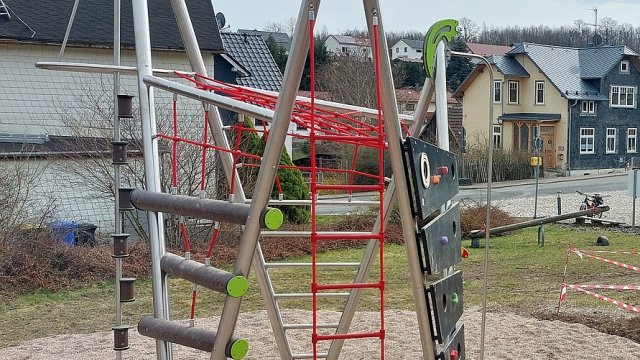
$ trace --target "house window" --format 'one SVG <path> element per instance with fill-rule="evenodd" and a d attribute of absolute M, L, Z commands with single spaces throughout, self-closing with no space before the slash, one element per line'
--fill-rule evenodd
<path fill-rule="evenodd" d="M 636 153 L 637 151 L 637 128 L 628 128 L 627 131 L 627 153 Z"/>
<path fill-rule="evenodd" d="M 537 135 L 537 127 L 536 123 L 532 122 L 514 122 L 513 129 L 513 147 L 518 150 L 525 151 L 530 151 L 532 148 L 532 141 Z"/>
<path fill-rule="evenodd" d="M 606 131 L 606 153 L 608 154 L 612 154 L 617 153 L 617 129 L 615 128 L 607 128 Z"/>
<path fill-rule="evenodd" d="M 414 50 L 417 52 L 415 53 L 422 53 L 422 51 L 423 50 L 419 49 Z"/>
<path fill-rule="evenodd" d="M 625 60 L 624 60 L 620 62 L 620 73 L 628 73 L 630 72 L 629 67 L 629 61 Z"/>
<path fill-rule="evenodd" d="M 342 53 L 346 53 L 348 52 L 348 48 L 346 47 L 342 47 L 341 49 Z"/>
<path fill-rule="evenodd" d="M 406 110 L 409 111 L 414 111 L 415 109 L 415 104 L 411 103 L 407 103 L 406 106 Z"/>
<path fill-rule="evenodd" d="M 595 128 L 580 128 L 580 154 L 595 154 L 594 144 L 595 134 Z"/>
<path fill-rule="evenodd" d="M 407 53 L 408 52 L 408 48 L 406 47 L 404 47 L 404 52 Z"/>
<path fill-rule="evenodd" d="M 536 91 L 535 96 L 535 104 L 544 104 L 544 98 L 545 82 L 543 81 L 536 81 L 535 84 Z"/>
<path fill-rule="evenodd" d="M 610 107 L 632 108 L 636 108 L 635 99 L 636 87 L 630 86 L 625 86 L 611 85 L 610 102 Z"/>
<path fill-rule="evenodd" d="M 496 80 L 495 82 L 494 80 L 494 94 L 493 99 L 494 103 L 500 103 L 501 101 L 501 94 L 502 84 L 500 80 Z"/>
<path fill-rule="evenodd" d="M 399 47 L 396 47 L 396 53 L 399 53 Z"/>
<path fill-rule="evenodd" d="M 596 106 L 595 101 L 582 101 L 581 104 L 581 113 L 584 114 L 595 114 Z"/>
<path fill-rule="evenodd" d="M 509 81 L 509 103 L 512 104 L 517 104 L 519 101 L 519 82 L 517 81 Z"/>
<path fill-rule="evenodd" d="M 493 143 L 494 149 L 501 149 L 502 147 L 502 126 L 500 125 L 493 125 Z"/>

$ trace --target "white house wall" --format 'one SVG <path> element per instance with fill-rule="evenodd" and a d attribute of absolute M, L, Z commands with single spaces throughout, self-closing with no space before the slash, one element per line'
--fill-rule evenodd
<path fill-rule="evenodd" d="M 59 50 L 58 46 L 14 44 L 0 44 L 0 54 L 2 58 L 0 65 L 0 132 L 22 134 L 68 134 L 61 119 L 63 115 L 72 112 L 87 112 L 87 101 L 99 99 L 102 104 L 112 104 L 112 75 L 65 72 L 36 69 L 34 63 L 40 61 L 56 61 Z M 62 61 L 84 63 L 113 64 L 112 49 L 67 48 Z M 189 64 L 184 52 L 154 51 L 153 66 L 157 68 L 189 70 Z M 121 76 L 123 93 L 137 95 L 137 84 L 135 76 Z M 122 52 L 122 65 L 135 66 L 135 53 L 131 49 Z M 170 102 L 171 95 L 156 90 L 156 103 L 160 108 Z M 213 56 L 204 54 L 208 69 L 213 69 Z"/>
<path fill-rule="evenodd" d="M 113 75 L 53 71 L 34 68 L 34 63 L 40 61 L 55 61 L 59 50 L 57 46 L 34 45 L 0 44 L 0 133 L 68 135 L 94 135 L 112 137 Z M 107 233 L 113 230 L 114 208 L 113 199 L 102 192 L 96 190 L 94 181 L 65 170 L 64 160 L 42 160 L 45 170 L 35 191 L 37 203 L 44 204 L 52 197 L 56 206 L 56 217 L 81 222 L 90 222 L 99 226 L 98 231 Z M 178 98 L 180 136 L 193 136 L 196 140 L 201 140 L 204 119 L 201 103 L 185 98 Z M 62 61 L 70 62 L 112 64 L 112 49 L 68 48 Z M 191 70 L 184 52 L 154 51 L 153 68 Z M 160 130 L 168 134 L 170 129 L 172 93 L 156 90 L 156 113 Z M 122 93 L 134 95 L 134 111 L 137 106 L 137 82 L 135 76 L 121 76 Z M 122 65 L 135 66 L 135 52 L 127 49 L 122 55 Z M 207 68 L 213 73 L 213 54 L 203 54 Z M 135 132 L 139 125 L 138 120 L 129 121 Z M 86 172 L 95 171 L 88 162 Z"/>
<path fill-rule="evenodd" d="M 401 59 L 406 59 L 417 60 L 422 59 L 422 49 L 417 49 L 413 48 L 402 41 L 397 42 L 392 48 L 392 60 L 400 58 Z M 405 51 L 406 48 L 406 53 Z"/>

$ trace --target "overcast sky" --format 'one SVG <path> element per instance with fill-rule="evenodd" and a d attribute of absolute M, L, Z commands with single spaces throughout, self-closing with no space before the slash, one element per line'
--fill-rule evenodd
<path fill-rule="evenodd" d="M 390 31 L 414 30 L 424 32 L 437 20 L 448 18 L 458 19 L 464 17 L 472 19 L 479 25 L 485 23 L 490 26 L 518 25 L 522 26 L 543 24 L 551 26 L 570 25 L 577 19 L 583 19 L 588 23 L 593 23 L 594 15 L 590 8 L 598 7 L 598 18 L 610 17 L 621 23 L 627 22 L 640 27 L 640 0 L 380 0 L 385 30 Z M 215 11 L 224 13 L 231 30 L 244 29 L 261 29 L 269 22 L 286 23 L 290 17 L 296 17 L 299 11 L 300 0 L 213 0 Z M 330 34 L 352 29 L 363 29 L 365 24 L 361 0 L 323 0 L 320 6 L 317 29 L 326 26 Z"/>

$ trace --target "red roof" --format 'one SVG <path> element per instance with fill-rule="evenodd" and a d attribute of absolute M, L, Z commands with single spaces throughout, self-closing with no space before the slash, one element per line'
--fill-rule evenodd
<path fill-rule="evenodd" d="M 398 102 L 418 102 L 419 98 L 420 98 L 421 90 L 403 88 L 395 90 L 396 94 L 396 98 Z M 448 91 L 447 94 L 447 103 L 454 104 L 458 103 L 458 100 L 453 97 L 453 93 Z"/>
<path fill-rule="evenodd" d="M 467 46 L 471 53 L 478 55 L 486 56 L 493 55 L 503 55 L 510 51 L 513 48 L 509 46 L 497 45 L 486 44 L 474 43 L 466 43 L 466 47 Z"/>

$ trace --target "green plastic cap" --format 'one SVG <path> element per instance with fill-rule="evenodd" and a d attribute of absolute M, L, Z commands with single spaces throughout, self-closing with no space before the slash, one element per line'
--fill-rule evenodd
<path fill-rule="evenodd" d="M 453 293 L 452 295 L 451 302 L 453 305 L 457 305 L 459 301 L 459 297 L 458 297 L 457 293 Z"/>
<path fill-rule="evenodd" d="M 243 276 L 239 275 L 233 277 L 227 284 L 226 289 L 227 287 L 227 294 L 232 297 L 237 298 L 243 296 L 247 291 L 249 287 L 249 281 Z"/>
<path fill-rule="evenodd" d="M 283 214 L 280 209 L 274 208 L 267 208 L 265 212 L 264 211 L 263 222 L 265 227 L 270 230 L 276 230 L 280 228 L 283 223 L 284 219 Z"/>
<path fill-rule="evenodd" d="M 232 359 L 236 360 L 240 360 L 244 358 L 247 354 L 249 349 L 249 345 L 247 340 L 245 339 L 237 339 L 239 340 L 235 340 L 231 346 L 230 351 L 230 355 Z"/>

